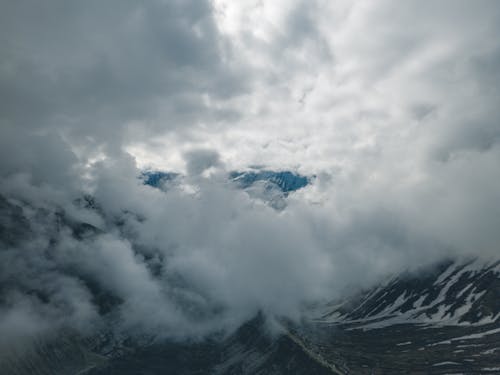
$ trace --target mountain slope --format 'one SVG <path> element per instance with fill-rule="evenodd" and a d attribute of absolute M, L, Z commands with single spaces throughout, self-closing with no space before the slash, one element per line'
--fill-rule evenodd
<path fill-rule="evenodd" d="M 394 277 L 378 287 L 339 303 L 327 305 L 315 310 L 310 319 L 299 326 L 290 324 L 288 328 L 310 345 L 311 350 L 322 356 L 326 361 L 339 364 L 347 373 L 364 374 L 399 374 L 403 371 L 412 374 L 442 374 L 459 373 L 474 374 L 500 373 L 500 262 L 484 262 L 476 260 L 465 262 L 445 262 L 415 274 L 405 273 Z"/>
<path fill-rule="evenodd" d="M 319 320 L 326 322 L 363 323 L 365 328 L 376 327 L 381 324 L 414 323 L 422 323 L 446 325 L 480 325 L 498 322 L 500 315 L 500 261 L 492 262 L 486 262 L 478 260 L 473 260 L 466 262 L 454 262 L 448 261 L 426 270 L 422 270 L 419 274 L 404 274 L 393 277 L 384 284 L 350 300 L 345 301 L 343 305 L 336 308 L 326 308 Z"/>
<path fill-rule="evenodd" d="M 288 336 L 283 334 L 274 335 L 269 332 L 263 316 L 259 314 L 257 317 L 246 323 L 230 336 L 221 340 L 208 340 L 201 342 L 159 342 L 130 352 L 126 355 L 112 359 L 105 365 L 88 371 L 87 375 L 169 374 L 182 375 L 207 374 L 228 375 L 232 374 L 265 375 L 292 374 L 331 375 L 333 371 L 309 355 L 304 349 Z"/>
<path fill-rule="evenodd" d="M 229 336 L 197 341 L 159 341 L 152 337 L 140 338 L 114 331 L 112 313 L 123 301 L 102 287 L 92 277 L 69 268 L 64 270 L 79 278 L 79 282 L 85 285 L 102 319 L 102 325 L 84 338 L 66 325 L 62 331 L 53 331 L 49 336 L 26 338 L 31 344 L 18 346 L 3 336 L 0 347 L 0 374 L 24 375 L 67 374 L 223 374 L 399 374 L 500 373 L 500 261 L 485 262 L 477 259 L 466 261 L 448 261 L 411 273 L 405 272 L 394 276 L 378 286 L 361 294 L 314 308 L 306 314 L 307 318 L 300 322 L 290 322 L 280 318 L 259 316 L 243 325 Z M 50 217 L 44 208 L 31 207 L 25 203 L 5 199 L 0 196 L 0 256 L 7 260 L 14 254 L 18 260 L 39 253 L 40 247 L 24 248 L 14 253 L 12 249 L 37 234 L 38 228 L 28 221 L 23 209 L 31 215 L 39 215 L 53 239 L 45 243 L 45 252 L 50 255 L 60 231 L 76 241 L 89 241 L 103 231 L 87 222 L 79 221 L 58 210 Z M 9 262 L 4 260 L 0 281 L 0 307 L 10 306 L 9 291 L 16 289 L 43 305 L 51 299 L 25 275 L 10 275 L 8 267 Z M 100 213 L 99 206 L 90 196 L 74 203 L 86 207 L 92 213 Z M 43 263 L 43 273 L 48 274 L 55 267 L 54 256 L 48 256 Z M 277 319 L 282 327 L 270 334 L 265 318 Z M 21 280 L 17 285 L 12 280 Z"/>

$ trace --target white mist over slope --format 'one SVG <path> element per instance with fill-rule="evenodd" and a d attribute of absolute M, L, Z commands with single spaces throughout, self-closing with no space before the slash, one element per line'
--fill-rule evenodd
<path fill-rule="evenodd" d="M 0 331 L 5 339 L 67 326 L 85 332 L 99 327 L 105 314 L 125 331 L 176 337 L 196 336 L 238 324 L 262 310 L 272 314 L 296 317 L 305 303 L 337 297 L 348 288 L 368 286 L 388 273 L 416 267 L 447 257 L 498 257 L 500 210 L 499 40 L 500 6 L 495 1 L 405 2 L 390 1 L 326 2 L 244 2 L 154 1 L 147 4 L 118 1 L 69 4 L 63 1 L 7 1 L 0 13 L 0 126 L 0 195 L 19 210 L 2 212 L 3 247 L 0 252 Z M 288 196 L 286 209 L 278 212 L 228 183 L 227 172 L 254 164 L 318 175 L 309 187 Z M 186 173 L 186 184 L 164 192 L 142 184 L 138 177 L 145 166 Z M 110 312 L 102 312 L 94 291 L 110 293 L 103 298 L 115 301 Z M 91 235 L 75 236 L 72 228 L 84 222 L 96 228 Z M 87 208 L 81 201 L 86 193 L 94 198 L 96 208 Z"/>

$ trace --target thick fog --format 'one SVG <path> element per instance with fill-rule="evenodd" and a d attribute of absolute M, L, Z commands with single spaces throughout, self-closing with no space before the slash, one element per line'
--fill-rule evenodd
<path fill-rule="evenodd" d="M 89 335 L 102 329 L 167 338 L 199 338 L 211 333 L 230 330 L 261 311 L 271 316 L 298 319 L 306 307 L 318 301 L 329 301 L 374 284 L 396 271 L 414 270 L 446 258 L 498 257 L 500 213 L 500 4 L 495 1 L 358 1 L 354 2 L 286 1 L 264 5 L 257 1 L 228 2 L 220 1 L 153 1 L 145 4 L 125 1 L 69 3 L 65 1 L 5 1 L 0 7 L 0 344 L 66 329 Z M 269 169 L 297 171 L 311 178 L 310 185 L 283 198 L 287 205 L 278 209 L 231 183 L 228 173 L 259 164 Z M 183 178 L 161 190 L 144 184 L 139 176 L 147 169 L 178 172 Z"/>

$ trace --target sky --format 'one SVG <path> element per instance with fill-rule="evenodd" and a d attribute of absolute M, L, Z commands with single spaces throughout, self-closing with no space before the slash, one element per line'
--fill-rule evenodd
<path fill-rule="evenodd" d="M 110 316 L 126 332 L 162 332 L 165 337 L 195 336 L 237 325 L 260 310 L 279 316 L 298 317 L 305 303 L 338 298 L 350 290 L 373 285 L 392 272 L 419 267 L 447 257 L 498 257 L 500 206 L 500 6 L 498 1 L 294 0 L 265 2 L 251 0 L 87 1 L 83 2 L 7 0 L 0 7 L 0 180 L 2 243 L 0 274 L 0 330 L 9 340 L 69 326 L 86 333 L 102 324 L 102 315 L 88 280 L 122 301 Z M 314 177 L 310 186 L 288 196 L 286 209 L 278 211 L 227 183 L 227 172 L 258 165 L 273 170 L 288 170 Z M 143 170 L 174 171 L 185 176 L 184 184 L 166 192 L 143 186 L 138 178 Z M 90 238 L 75 238 L 70 229 L 83 221 L 100 230 Z M 96 199 L 98 210 L 80 204 L 85 193 Z"/>

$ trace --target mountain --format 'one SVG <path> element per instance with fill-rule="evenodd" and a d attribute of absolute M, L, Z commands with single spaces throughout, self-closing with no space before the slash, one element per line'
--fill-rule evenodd
<path fill-rule="evenodd" d="M 486 262 L 477 259 L 463 262 L 445 261 L 431 268 L 422 270 L 417 274 L 406 273 L 395 276 L 376 288 L 345 302 L 340 306 L 326 312 L 319 320 L 347 324 L 352 323 L 363 324 L 364 329 L 376 328 L 385 325 L 399 324 L 399 322 L 464 326 L 479 326 L 497 322 L 500 317 L 500 261 Z"/>
<path fill-rule="evenodd" d="M 132 341 L 127 338 L 118 339 L 105 334 L 83 339 L 67 334 L 51 341 L 38 341 L 35 347 L 23 356 L 16 352 L 4 353 L 3 368 L 13 375 L 38 374 L 84 374 L 88 375 L 141 374 L 221 374 L 258 374 L 263 375 L 298 374 L 500 374 L 500 262 L 470 261 L 465 262 L 444 262 L 419 272 L 396 275 L 377 287 L 342 301 L 336 301 L 311 308 L 300 322 L 294 322 L 281 318 L 258 315 L 228 336 L 213 337 L 200 341 Z"/>
<path fill-rule="evenodd" d="M 265 203 L 277 210 L 282 210 L 287 206 L 286 199 L 290 193 L 301 189 L 310 184 L 310 177 L 305 176 L 289 171 L 280 171 L 266 170 L 257 168 L 247 171 L 232 171 L 227 176 L 227 180 L 239 189 L 244 190 L 251 198 Z M 165 191 L 174 186 L 181 186 L 185 181 L 185 176 L 174 172 L 154 171 L 143 171 L 140 177 L 144 184 Z"/>
<path fill-rule="evenodd" d="M 144 374 L 150 375 L 161 374 L 184 375 L 206 374 L 223 375 L 239 374 L 266 375 L 292 374 L 328 375 L 332 373 L 331 366 L 322 362 L 307 350 L 299 340 L 288 334 L 272 332 L 263 315 L 259 313 L 255 318 L 247 322 L 228 337 L 210 338 L 200 341 L 151 341 L 140 344 L 126 339 L 119 343 L 120 349 L 110 353 L 104 353 L 110 348 L 103 345 L 105 335 L 98 335 L 91 339 L 73 336 L 67 333 L 51 339 L 37 340 L 27 349 L 19 350 L 12 348 L 4 351 L 0 357 L 0 368 L 5 375 L 52 375 L 57 374 L 66 375 L 129 375 Z"/>
<path fill-rule="evenodd" d="M 90 375 L 174 374 L 190 375 L 199 374 L 229 375 L 234 374 L 262 375 L 283 374 L 299 375 L 304 374 L 328 375 L 332 373 L 327 365 L 320 363 L 295 341 L 285 334 L 274 334 L 270 331 L 261 313 L 253 319 L 245 323 L 235 332 L 227 338 L 215 340 L 206 340 L 198 343 L 182 342 L 170 342 L 156 343 L 132 352 L 125 356 L 113 359 L 103 366 L 97 367 L 85 374 Z"/>
<path fill-rule="evenodd" d="M 446 261 L 413 274 L 407 273 L 396 275 L 377 287 L 343 301 L 337 301 L 317 308 L 303 324 L 292 328 L 302 339 L 310 344 L 310 348 L 327 361 L 341 365 L 345 373 L 364 374 L 398 374 L 402 372 L 414 374 L 444 374 L 459 373 L 474 374 L 500 373 L 500 261 L 486 262 L 471 260 L 462 262 Z"/>
<path fill-rule="evenodd" d="M 310 183 L 310 178 L 299 174 L 288 171 L 275 171 L 258 169 L 256 170 L 246 171 L 242 172 L 234 171 L 229 174 L 229 179 L 239 188 L 243 190 L 253 199 L 264 202 L 276 210 L 283 210 L 287 204 L 286 199 L 289 194 L 305 187 Z"/>
<path fill-rule="evenodd" d="M 228 180 L 236 183 L 239 188 L 244 189 L 248 189 L 261 183 L 265 184 L 266 190 L 277 189 L 281 192 L 286 194 L 300 189 L 306 186 L 310 183 L 310 178 L 290 171 L 259 170 L 241 171 L 233 171 L 228 174 Z M 167 184 L 182 178 L 181 174 L 173 172 L 157 171 L 143 171 L 140 177 L 144 184 L 157 188 L 162 188 Z"/>
<path fill-rule="evenodd" d="M 308 185 L 310 181 L 308 177 L 288 171 L 277 171 L 279 172 L 268 170 L 259 170 L 255 171 L 250 171 L 242 172 L 234 171 L 229 174 L 230 179 L 238 184 L 241 188 L 245 189 L 250 187 L 261 181 L 268 183 L 268 188 L 272 188 L 274 186 L 278 187 L 283 193 L 287 193 L 298 190 Z"/>
<path fill-rule="evenodd" d="M 143 181 L 145 185 L 148 185 L 157 188 L 162 188 L 166 184 L 173 181 L 181 175 L 174 172 L 152 171 L 143 171 L 140 177 Z"/>
<path fill-rule="evenodd" d="M 500 374 L 500 261 L 471 260 L 449 260 L 415 271 L 395 274 L 372 289 L 346 296 L 343 300 L 319 304 L 306 309 L 302 320 L 294 321 L 261 313 L 232 332 L 195 340 L 160 340 L 154 337 L 140 337 L 114 332 L 113 312 L 123 301 L 101 287 L 99 283 L 84 273 L 78 275 L 79 281 L 87 287 L 103 321 L 98 331 L 83 336 L 68 327 L 47 336 L 21 337 L 17 343 L 0 339 L 0 375 L 41 375 L 186 374 L 258 374 L 262 375 L 297 374 Z M 0 197 L 0 257 L 9 260 L 12 249 L 36 234 L 37 227 L 32 227 L 23 209 L 32 217 L 37 215 L 46 224 L 54 220 L 51 235 L 55 238 L 47 242 L 43 251 L 48 254 L 38 272 L 50 272 L 52 268 L 50 251 L 57 238 L 57 231 L 62 231 L 79 241 L 87 241 L 103 232 L 89 223 L 72 219 L 61 209 L 50 216 L 45 208 L 29 207 L 24 203 Z M 43 289 L 28 282 L 16 284 L 12 276 L 0 273 L 0 309 L 10 303 L 9 290 L 17 288 L 19 292 L 46 303 L 48 297 L 43 294 Z M 96 213 L 100 212 L 99 203 L 88 195 L 74 203 Z M 29 254 L 22 251 L 14 258 L 18 262 L 30 259 Z M 68 268 L 64 271 L 75 275 L 75 270 Z"/>

